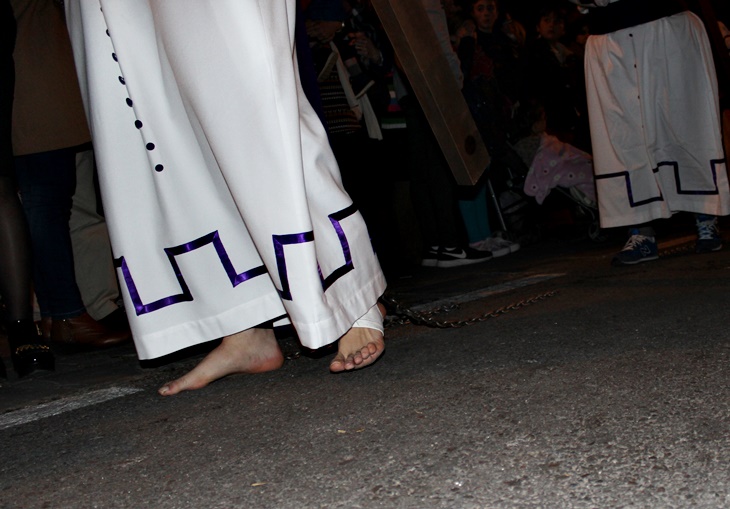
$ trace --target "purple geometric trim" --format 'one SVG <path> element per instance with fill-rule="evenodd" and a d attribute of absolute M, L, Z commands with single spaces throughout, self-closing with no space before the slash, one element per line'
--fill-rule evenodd
<path fill-rule="evenodd" d="M 281 298 L 287 300 L 292 300 L 287 271 L 284 250 L 284 245 L 296 244 L 314 241 L 314 232 L 310 231 L 297 234 L 276 235 L 272 235 L 273 242 L 278 271 L 282 287 L 278 292 Z"/>
<path fill-rule="evenodd" d="M 114 259 L 114 267 L 121 268 L 123 276 L 125 282 L 136 312 L 137 316 L 151 312 L 176 303 L 194 300 L 184 280 L 181 276 L 177 277 L 182 290 L 182 293 L 164 298 L 148 304 L 143 304 L 124 256 Z M 175 270 L 178 267 L 174 266 Z"/>
<path fill-rule="evenodd" d="M 354 269 L 349 242 L 339 221 L 356 213 L 357 209 L 354 204 L 328 216 L 341 244 L 345 263 L 336 269 L 329 276 L 323 278 L 319 264 L 317 268 L 322 285 L 325 291 L 337 280 Z M 282 287 L 278 292 L 281 298 L 287 300 L 292 300 L 292 296 L 287 271 L 284 246 L 314 241 L 314 233 L 310 231 L 297 234 L 277 235 L 272 236 L 278 271 Z"/>
<path fill-rule="evenodd" d="M 326 278 L 322 280 L 323 288 L 325 291 L 337 280 L 349 272 L 354 269 L 350 248 L 345 234 L 340 224 L 341 220 L 352 215 L 358 211 L 353 203 L 352 205 L 340 211 L 334 213 L 328 216 L 336 232 L 342 247 L 345 263 L 334 271 Z"/>
<path fill-rule="evenodd" d="M 233 287 L 243 282 L 266 273 L 266 268 L 262 265 L 241 273 L 236 272 L 220 239 L 218 231 L 214 231 L 191 242 L 170 248 L 164 249 L 181 289 L 181 293 L 163 298 L 148 304 L 143 304 L 126 261 L 123 256 L 114 260 L 115 267 L 121 268 L 123 276 L 137 315 L 145 314 L 181 302 L 192 301 L 193 297 L 186 283 L 175 258 L 180 255 L 197 249 L 212 243 L 228 277 Z"/>

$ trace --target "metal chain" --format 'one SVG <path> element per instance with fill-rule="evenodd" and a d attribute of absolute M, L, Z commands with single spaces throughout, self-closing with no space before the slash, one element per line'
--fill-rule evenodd
<path fill-rule="evenodd" d="M 559 292 L 552 290 L 482 314 L 476 317 L 463 320 L 446 321 L 439 321 L 433 317 L 437 315 L 454 311 L 460 308 L 459 304 L 453 303 L 422 311 L 417 311 L 401 303 L 390 295 L 383 295 L 382 300 L 388 309 L 388 315 L 386 321 L 386 327 L 409 324 L 421 325 L 434 328 L 460 328 L 501 316 L 511 311 L 515 311 L 554 296 Z M 661 250 L 659 256 L 671 256 L 686 253 L 692 250 L 693 245 L 688 243 Z"/>
<path fill-rule="evenodd" d="M 679 244 L 679 245 L 673 247 L 660 250 L 657 254 L 661 257 L 665 257 L 682 254 L 687 254 L 694 251 L 694 244 L 690 242 L 690 243 Z"/>
<path fill-rule="evenodd" d="M 436 320 L 432 316 L 442 313 L 452 311 L 459 308 L 459 304 L 451 304 L 425 311 L 416 311 L 402 304 L 391 296 L 385 295 L 381 298 L 388 308 L 389 315 L 395 315 L 398 319 L 389 319 L 386 326 L 400 325 L 410 323 L 435 328 L 459 328 L 501 316 L 511 311 L 515 311 L 554 296 L 559 292 L 553 290 L 517 302 L 482 314 L 476 317 L 463 320 L 445 321 Z"/>

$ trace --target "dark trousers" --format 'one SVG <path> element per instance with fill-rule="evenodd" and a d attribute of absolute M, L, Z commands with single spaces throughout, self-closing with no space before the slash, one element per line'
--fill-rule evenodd
<path fill-rule="evenodd" d="M 466 241 L 463 223 L 459 214 L 456 193 L 457 185 L 445 158 L 422 110 L 415 100 L 411 100 L 404 110 L 406 120 L 408 147 L 410 162 L 411 197 L 425 246 L 454 246 L 461 245 Z"/>
<path fill-rule="evenodd" d="M 76 187 L 76 148 L 57 150 L 15 157 L 15 168 L 22 201 L 30 229 L 33 254 L 33 274 L 35 291 L 42 316 L 60 319 L 81 315 L 85 310 L 75 278 L 74 261 L 69 226 L 73 195 Z"/>

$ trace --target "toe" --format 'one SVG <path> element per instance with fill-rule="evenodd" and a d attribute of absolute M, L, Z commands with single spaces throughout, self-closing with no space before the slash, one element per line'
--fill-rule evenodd
<path fill-rule="evenodd" d="M 180 392 L 179 384 L 175 383 L 178 381 L 173 381 L 167 383 L 158 389 L 158 393 L 163 396 L 171 396 L 176 394 Z"/>
<path fill-rule="evenodd" d="M 208 385 L 208 380 L 202 378 L 198 379 L 192 377 L 188 374 L 173 381 L 167 383 L 158 390 L 158 393 L 163 396 L 171 396 L 187 390 L 194 390 L 202 388 Z"/>
<path fill-rule="evenodd" d="M 356 357 L 357 357 L 356 364 L 359 365 L 366 361 L 370 358 L 371 354 L 367 346 L 361 349 L 358 353 Z"/>
<path fill-rule="evenodd" d="M 363 348 L 363 355 L 365 358 L 369 358 L 371 356 L 376 354 L 378 350 L 378 349 L 376 344 L 371 342 Z"/>
<path fill-rule="evenodd" d="M 340 352 L 335 357 L 330 364 L 330 372 L 340 372 L 346 370 L 346 361 L 344 357 Z"/>
<path fill-rule="evenodd" d="M 347 370 L 351 370 L 355 368 L 356 366 L 362 362 L 362 359 L 358 352 L 354 354 L 352 354 L 347 357 L 346 365 L 345 365 Z"/>
<path fill-rule="evenodd" d="M 185 389 L 185 384 L 181 382 L 181 378 L 167 383 L 161 387 L 158 391 L 159 394 L 163 396 L 171 396 L 177 394 Z"/>

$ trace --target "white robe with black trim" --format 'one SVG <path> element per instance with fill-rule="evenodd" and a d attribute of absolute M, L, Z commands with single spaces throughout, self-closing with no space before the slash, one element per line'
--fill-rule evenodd
<path fill-rule="evenodd" d="M 586 46 L 585 65 L 589 115 L 601 227 L 610 227 L 642 224 L 658 218 L 666 218 L 678 210 L 719 216 L 730 214 L 730 191 L 728 187 L 727 166 L 723 150 L 717 82 L 709 42 L 701 20 L 688 11 L 603 35 L 590 35 Z"/>

